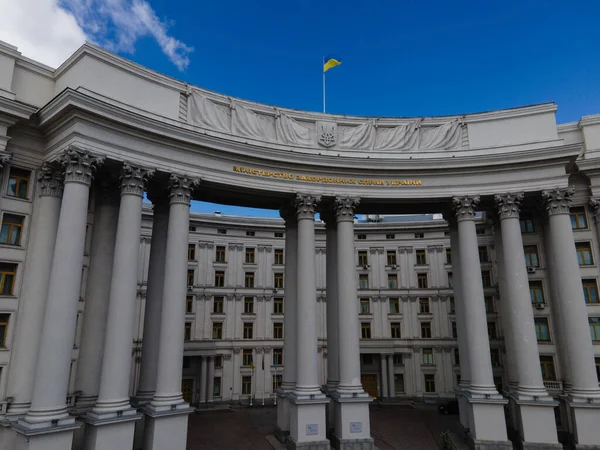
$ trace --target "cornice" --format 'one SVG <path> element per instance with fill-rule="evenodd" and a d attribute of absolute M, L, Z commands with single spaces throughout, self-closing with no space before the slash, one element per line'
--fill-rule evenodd
<path fill-rule="evenodd" d="M 19 59 L 16 60 L 15 65 L 31 71 L 48 78 L 54 80 L 54 71 L 55 69 L 51 67 L 31 59 L 20 55 Z"/>
<path fill-rule="evenodd" d="M 583 127 L 589 125 L 596 125 L 600 124 L 600 114 L 596 114 L 594 115 L 590 115 L 584 116 L 580 119 L 579 123 L 579 127 Z"/>
<path fill-rule="evenodd" d="M 20 119 L 29 119 L 37 110 L 37 108 L 17 101 L 10 100 L 0 96 L 0 112 Z"/>

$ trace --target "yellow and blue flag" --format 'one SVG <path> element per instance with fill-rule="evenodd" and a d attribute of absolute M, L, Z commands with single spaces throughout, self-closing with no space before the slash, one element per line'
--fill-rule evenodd
<path fill-rule="evenodd" d="M 329 56 L 324 58 L 324 66 L 323 71 L 325 72 L 332 68 L 341 64 L 342 62 L 341 58 L 340 58 L 336 56 Z"/>

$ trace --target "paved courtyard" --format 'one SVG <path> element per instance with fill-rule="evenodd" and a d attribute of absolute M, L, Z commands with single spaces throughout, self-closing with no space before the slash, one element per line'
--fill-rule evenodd
<path fill-rule="evenodd" d="M 276 411 L 274 407 L 257 407 L 255 408 L 236 408 L 231 411 L 204 412 L 190 416 L 188 432 L 188 450 L 270 450 L 269 446 L 265 440 L 266 436 L 273 433 L 276 419 Z M 371 410 L 371 427 L 376 446 L 381 450 L 435 450 L 439 448 L 440 434 L 447 429 L 458 429 L 458 416 L 441 416 L 433 406 L 420 406 L 415 409 L 398 406 L 384 406 L 372 405 Z"/>

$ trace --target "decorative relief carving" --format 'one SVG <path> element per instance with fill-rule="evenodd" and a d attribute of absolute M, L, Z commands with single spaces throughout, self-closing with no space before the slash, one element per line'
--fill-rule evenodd
<path fill-rule="evenodd" d="M 337 222 L 353 222 L 354 218 L 354 213 L 356 208 L 360 202 L 360 198 L 355 197 L 343 196 L 337 196 L 334 201 L 334 210 Z"/>
<path fill-rule="evenodd" d="M 407 296 L 402 296 L 400 297 L 401 301 L 406 302 L 410 301 L 409 300 L 409 297 Z"/>
<path fill-rule="evenodd" d="M 259 245 L 258 248 L 258 250 L 261 254 L 262 252 L 271 253 L 272 249 L 272 247 L 270 246 Z"/>
<path fill-rule="evenodd" d="M 316 248 L 315 251 L 316 254 L 326 254 L 326 249 L 324 248 Z"/>
<path fill-rule="evenodd" d="M 141 236 L 140 239 L 140 243 L 150 244 L 151 242 L 151 238 L 146 236 Z"/>
<path fill-rule="evenodd" d="M 257 354 L 262 354 L 263 350 L 263 348 L 259 348 L 261 347 L 257 348 L 256 347 L 255 352 Z"/>
<path fill-rule="evenodd" d="M 443 250 L 443 246 L 439 245 L 435 245 L 433 246 L 428 246 L 427 251 L 428 249 L 428 253 L 435 253 L 433 252 L 441 253 Z"/>
<path fill-rule="evenodd" d="M 301 194 L 297 194 L 295 201 L 296 212 L 298 220 L 307 219 L 314 220 L 315 209 L 319 204 L 321 200 L 321 195 Z"/>
<path fill-rule="evenodd" d="M 222 355 L 223 359 L 227 361 L 231 360 L 231 357 L 232 355 L 228 353 L 229 354 L 224 354 Z"/>
<path fill-rule="evenodd" d="M 520 192 L 518 193 L 509 193 L 501 195 L 496 195 L 494 197 L 496 205 L 500 219 L 513 218 L 519 218 L 521 204 L 524 198 L 524 192 Z"/>
<path fill-rule="evenodd" d="M 411 247 L 399 247 L 399 253 L 402 254 L 412 254 L 413 252 L 413 248 Z"/>
<path fill-rule="evenodd" d="M 233 350 L 235 354 L 239 354 L 241 352 L 241 348 L 234 348 Z"/>
<path fill-rule="evenodd" d="M 317 125 L 318 141 L 319 144 L 325 147 L 330 147 L 336 144 L 337 138 L 337 124 L 332 122 L 327 122 L 319 121 L 315 124 Z"/>
<path fill-rule="evenodd" d="M 418 346 L 414 346 L 413 348 L 413 352 L 415 353 L 419 353 L 421 350 L 422 349 Z"/>
<path fill-rule="evenodd" d="M 233 301 L 235 299 L 235 295 L 233 294 L 228 294 L 227 293 L 226 298 L 229 301 Z"/>
<path fill-rule="evenodd" d="M 325 302 L 326 298 L 326 297 L 322 295 L 318 295 L 320 296 L 317 296 L 317 302 Z"/>
<path fill-rule="evenodd" d="M 189 205 L 191 200 L 193 191 L 200 183 L 200 179 L 193 179 L 183 175 L 179 175 L 171 174 L 169 181 L 169 193 L 170 203 L 179 203 Z"/>
<path fill-rule="evenodd" d="M 452 347 L 443 347 L 443 351 L 446 353 L 451 353 L 453 349 Z"/>
<path fill-rule="evenodd" d="M 548 216 L 559 214 L 569 214 L 570 206 L 572 199 L 571 197 L 574 195 L 575 191 L 574 187 L 569 187 L 565 188 L 554 188 L 556 189 L 542 191 L 542 197 L 545 203 L 545 208 Z"/>
<path fill-rule="evenodd" d="M 121 186 L 121 195 L 132 195 L 143 196 L 144 191 L 149 177 L 153 176 L 155 170 L 147 169 L 125 162 L 124 161 L 120 177 Z"/>
<path fill-rule="evenodd" d="M 63 189 L 64 188 L 62 171 L 58 168 L 44 161 L 39 170 L 38 179 L 41 189 L 40 196 L 45 196 L 62 197 Z M 0 159 L 0 170 L 2 170 L 3 164 Z M 117 205 L 118 203 L 118 196 L 117 198 Z"/>
<path fill-rule="evenodd" d="M 480 196 L 465 196 L 463 197 L 453 197 L 453 205 L 457 220 L 457 221 L 468 220 L 475 220 L 476 209 L 480 202 Z"/>
<path fill-rule="evenodd" d="M 409 299 L 411 302 L 416 302 L 417 298 L 416 296 L 410 296 Z"/>
<path fill-rule="evenodd" d="M 102 165 L 104 161 L 104 157 L 95 156 L 88 151 L 71 147 L 59 157 L 58 161 L 64 169 L 65 182 L 78 182 L 90 186 L 93 178 L 93 175 L 98 166 Z"/>
<path fill-rule="evenodd" d="M 589 201 L 589 205 L 592 210 L 596 224 L 600 224 L 600 198 L 596 197 L 597 198 L 591 197 Z"/>
<path fill-rule="evenodd" d="M 263 350 L 264 353 L 266 354 L 270 354 L 271 352 L 271 348 L 269 347 L 265 347 Z"/>
<path fill-rule="evenodd" d="M 7 153 L 2 151 L 1 153 L 0 151 L 0 170 L 4 169 L 4 166 L 9 162 L 12 157 L 12 155 L 11 153 Z"/>
<path fill-rule="evenodd" d="M 243 296 L 240 294 L 236 294 L 235 296 L 235 300 L 238 302 L 242 300 Z"/>

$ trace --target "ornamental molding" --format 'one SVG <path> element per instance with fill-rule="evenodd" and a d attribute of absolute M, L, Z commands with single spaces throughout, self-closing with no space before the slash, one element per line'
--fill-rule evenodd
<path fill-rule="evenodd" d="M 400 254 L 412 254 L 413 252 L 413 248 L 411 247 L 399 247 L 398 249 Z"/>
<path fill-rule="evenodd" d="M 300 220 L 305 219 L 314 220 L 314 215 L 316 209 L 320 203 L 321 199 L 321 195 L 301 194 L 297 194 L 294 203 L 296 210 L 297 219 Z"/>
<path fill-rule="evenodd" d="M 103 164 L 105 158 L 95 155 L 88 151 L 74 147 L 71 147 L 58 157 L 58 163 L 64 168 L 64 179 L 65 183 L 71 182 L 84 184 L 89 187 L 93 179 L 94 173 L 99 166 Z"/>
<path fill-rule="evenodd" d="M 589 205 L 592 211 L 594 218 L 596 224 L 600 224 L 600 197 L 591 197 L 589 200 Z"/>
<path fill-rule="evenodd" d="M 120 181 L 121 195 L 135 195 L 141 197 L 143 196 L 148 180 L 148 179 L 154 175 L 155 171 L 151 169 L 147 169 L 124 161 L 121 172 Z"/>
<path fill-rule="evenodd" d="M 38 177 L 38 181 L 41 187 L 40 196 L 49 196 L 61 198 L 62 196 L 64 187 L 62 170 L 59 168 L 44 161 L 39 170 Z M 3 163 L 1 159 L 4 155 L 0 155 L 0 171 L 3 167 Z M 118 196 L 117 198 L 117 206 L 118 204 Z"/>
<path fill-rule="evenodd" d="M 315 250 L 315 254 L 326 254 L 326 248 L 316 248 Z"/>
<path fill-rule="evenodd" d="M 318 301 L 316 302 L 324 302 L 326 301 L 326 297 L 322 295 L 318 295 L 320 296 L 317 296 L 316 300 Z"/>
<path fill-rule="evenodd" d="M 268 246 L 260 245 L 257 247 L 259 253 L 264 253 L 262 252 L 271 253 L 272 251 L 272 246 Z"/>
<path fill-rule="evenodd" d="M 200 184 L 200 180 L 182 175 L 171 174 L 168 182 L 169 190 L 169 198 L 171 204 L 183 204 L 189 206 L 194 189 Z"/>
<path fill-rule="evenodd" d="M 575 191 L 575 187 L 567 187 L 565 188 L 554 188 L 556 189 L 542 191 L 542 197 L 544 201 L 547 215 L 549 216 L 561 214 L 569 214 L 571 201 Z"/>
<path fill-rule="evenodd" d="M 140 238 L 140 243 L 150 244 L 151 242 L 151 237 L 143 236 L 141 237 Z"/>
<path fill-rule="evenodd" d="M 451 353 L 453 349 L 453 347 L 443 347 L 443 351 L 446 353 Z"/>
<path fill-rule="evenodd" d="M 256 347 L 255 352 L 257 354 L 262 354 L 263 350 L 263 348 L 259 348 L 261 347 L 257 348 Z"/>
<path fill-rule="evenodd" d="M 480 202 L 480 196 L 463 196 L 461 197 L 453 197 L 452 201 L 457 221 L 470 220 L 475 220 L 476 209 Z"/>
<path fill-rule="evenodd" d="M 235 299 L 235 295 L 233 294 L 228 294 L 227 293 L 226 298 L 229 301 L 233 301 Z"/>
<path fill-rule="evenodd" d="M 241 350 L 241 348 L 237 347 L 233 349 L 234 354 L 240 354 Z"/>
<path fill-rule="evenodd" d="M 524 192 L 519 192 L 517 193 L 509 193 L 500 195 L 496 195 L 494 197 L 498 215 L 500 219 L 514 218 L 518 219 L 522 202 L 524 198 Z"/>
<path fill-rule="evenodd" d="M 360 198 L 356 197 L 344 196 L 337 196 L 334 201 L 334 211 L 336 219 L 336 222 L 354 222 L 354 215 L 356 207 L 360 204 Z"/>
<path fill-rule="evenodd" d="M 222 356 L 224 360 L 228 361 L 231 360 L 232 355 L 228 353 L 226 354 L 220 355 Z"/>
<path fill-rule="evenodd" d="M 416 353 L 420 353 L 421 349 L 419 346 L 414 346 L 413 348 L 413 352 Z"/>
<path fill-rule="evenodd" d="M 409 298 L 410 302 L 416 302 L 417 300 L 417 296 L 410 296 Z"/>
<path fill-rule="evenodd" d="M 428 249 L 428 253 L 435 253 L 433 252 L 441 253 L 443 250 L 443 246 L 441 245 L 434 245 L 432 246 L 428 246 L 427 251 Z"/>
<path fill-rule="evenodd" d="M 263 352 L 266 354 L 270 354 L 272 349 L 269 347 L 265 347 L 264 349 L 263 347 Z"/>
<path fill-rule="evenodd" d="M 234 250 L 241 251 L 244 249 L 244 245 L 242 244 L 228 244 L 228 249 L 230 250 Z"/>

